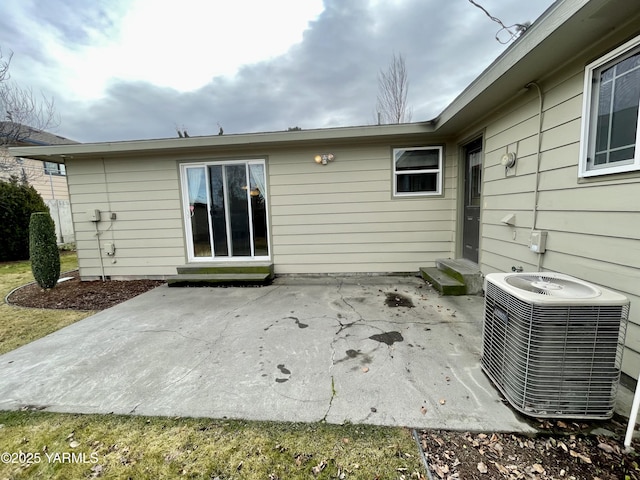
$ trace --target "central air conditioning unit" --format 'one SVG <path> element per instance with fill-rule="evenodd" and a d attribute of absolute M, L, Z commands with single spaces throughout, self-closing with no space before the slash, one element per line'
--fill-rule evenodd
<path fill-rule="evenodd" d="M 622 357 L 629 310 L 629 300 L 622 295 L 566 275 L 548 272 L 533 273 L 491 273 L 485 277 L 485 309 L 484 314 L 482 368 L 512 406 L 523 414 L 543 418 L 609 419 L 613 415 L 621 368 Z"/>

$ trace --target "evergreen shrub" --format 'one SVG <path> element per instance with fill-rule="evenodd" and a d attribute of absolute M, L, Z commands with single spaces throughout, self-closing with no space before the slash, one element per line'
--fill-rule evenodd
<path fill-rule="evenodd" d="M 53 220 L 48 212 L 38 212 L 31 215 L 29 229 L 29 248 L 32 272 L 35 280 L 41 288 L 46 289 L 54 288 L 60 276 L 60 257 L 56 238 L 55 225 Z"/>
<path fill-rule="evenodd" d="M 0 180 L 0 261 L 28 260 L 29 256 L 29 224 L 31 214 L 35 212 L 49 212 L 48 208 L 39 194 L 33 187 L 19 182 L 16 177 L 6 180 Z"/>

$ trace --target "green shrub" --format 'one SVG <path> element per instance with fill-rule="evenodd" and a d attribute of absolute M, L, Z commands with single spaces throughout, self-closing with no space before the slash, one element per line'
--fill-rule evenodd
<path fill-rule="evenodd" d="M 37 212 L 50 212 L 42 198 L 34 188 L 23 183 L 19 183 L 15 177 L 8 180 L 0 180 L 0 261 L 25 260 L 29 258 L 29 224 L 31 214 Z"/>
<path fill-rule="evenodd" d="M 49 213 L 45 212 L 38 212 L 31 215 L 29 229 L 29 249 L 33 276 L 40 287 L 47 289 L 53 288 L 56 284 L 59 278 L 60 272 L 60 257 L 57 245 L 54 222 Z"/>

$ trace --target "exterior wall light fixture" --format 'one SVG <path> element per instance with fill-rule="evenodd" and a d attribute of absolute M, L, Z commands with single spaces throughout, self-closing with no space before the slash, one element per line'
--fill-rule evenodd
<path fill-rule="evenodd" d="M 326 154 L 319 154 L 314 157 L 314 161 L 319 164 L 325 165 L 329 162 L 334 161 L 335 157 L 333 153 L 330 153 Z"/>
<path fill-rule="evenodd" d="M 514 167 L 517 159 L 516 153 L 512 152 L 511 152 L 504 154 L 501 158 L 501 165 L 505 167 L 505 169 L 508 169 Z"/>

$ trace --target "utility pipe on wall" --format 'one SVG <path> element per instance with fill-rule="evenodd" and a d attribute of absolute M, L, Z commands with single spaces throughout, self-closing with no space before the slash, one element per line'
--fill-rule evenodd
<path fill-rule="evenodd" d="M 533 221 L 531 231 L 532 232 L 536 229 L 537 223 L 538 208 L 539 188 L 541 154 L 542 143 L 543 113 L 543 95 L 540 86 L 535 82 L 530 82 L 524 87 L 527 88 L 535 87 L 538 93 L 539 101 L 539 109 L 538 116 L 539 122 L 537 135 L 538 139 L 536 158 L 535 183 L 534 193 L 533 216 Z M 538 262 L 537 271 L 541 271 L 543 260 L 543 253 L 538 253 Z"/>
<path fill-rule="evenodd" d="M 99 229 L 98 222 L 94 222 L 96 230 L 97 249 L 98 251 L 100 263 L 101 273 L 101 279 L 103 282 L 106 280 L 104 267 L 104 263 L 103 259 L 101 246 L 100 241 L 100 233 Z"/>

